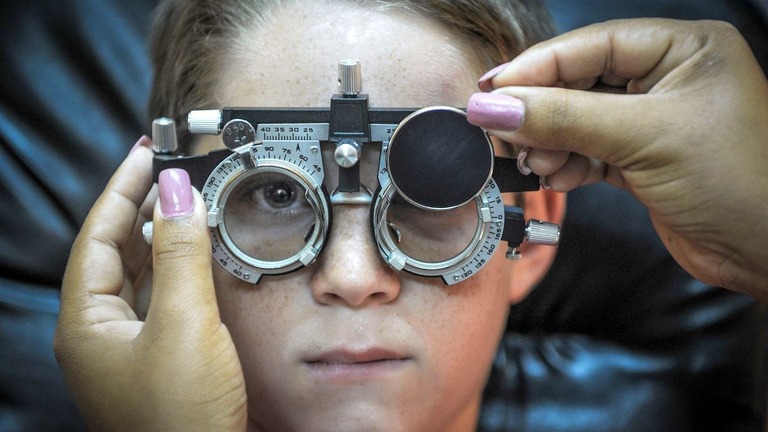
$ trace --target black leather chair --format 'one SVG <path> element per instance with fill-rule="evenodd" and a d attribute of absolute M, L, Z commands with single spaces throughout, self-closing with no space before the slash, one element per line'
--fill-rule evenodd
<path fill-rule="evenodd" d="M 669 257 L 655 235 L 644 210 L 624 192 L 600 184 L 570 192 L 563 240 L 551 273 L 529 297 L 511 309 L 509 325 L 488 386 L 480 424 L 481 430 L 580 431 L 641 430 L 762 430 L 765 412 L 765 313 L 761 305 L 744 296 L 705 285 L 690 278 Z M 4 431 L 70 431 L 83 429 L 50 350 L 58 305 L 58 289 L 71 242 L 93 201 L 137 137 L 149 131 L 144 102 L 149 90 L 150 69 L 144 48 L 149 14 L 156 0 L 95 0 L 23 1 L 0 0 L 0 188 L 3 205 L 0 209 L 0 429 Z M 563 30 L 615 17 L 646 16 L 725 19 L 737 25 L 748 38 L 765 69 L 768 56 L 768 16 L 760 3 L 717 1 L 550 1 L 554 17 Z"/>

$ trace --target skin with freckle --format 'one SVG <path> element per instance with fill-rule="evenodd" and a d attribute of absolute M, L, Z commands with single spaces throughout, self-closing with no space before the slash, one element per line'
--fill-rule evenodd
<path fill-rule="evenodd" d="M 507 262 L 500 244 L 482 270 L 456 285 L 446 286 L 441 279 L 394 271 L 379 254 L 371 228 L 369 204 L 334 204 L 329 237 L 314 263 L 283 275 L 264 275 L 257 285 L 244 282 L 227 273 L 213 258 L 206 201 L 183 169 L 162 170 L 153 191 L 153 154 L 149 138 L 140 140 L 110 180 L 87 217 L 73 247 L 62 284 L 62 302 L 53 349 L 87 426 L 93 430 L 340 431 L 430 431 L 469 432 L 476 428 L 481 399 L 511 302 L 520 301 L 541 278 L 554 258 L 555 248 L 524 244 L 522 261 Z M 553 33 L 542 2 L 531 0 L 164 0 L 159 3 L 150 41 L 154 80 L 149 105 L 151 116 L 175 119 L 181 154 L 202 153 L 222 147 L 216 136 L 192 140 L 185 119 L 190 110 L 232 107 L 327 107 L 335 90 L 338 61 L 352 58 L 362 63 L 363 85 L 373 107 L 416 108 L 438 105 L 463 107 L 476 88 L 477 76 Z M 228 197 L 221 215 L 236 247 L 273 260 L 301 242 L 310 222 L 296 198 L 304 195 L 279 173 L 259 166 L 226 187 Z M 461 212 L 431 216 L 426 228 L 418 228 L 428 218 L 401 212 L 397 221 L 409 246 L 429 251 L 445 241 Z M 565 199 L 544 191 L 525 196 L 526 218 L 561 222 Z M 369 142 L 360 158 L 360 182 L 369 189 L 376 190 L 379 149 Z M 328 168 L 324 188 L 331 191 L 338 185 L 337 171 Z M 333 169 L 332 142 L 318 155 Z M 142 226 L 152 220 L 152 245 L 145 243 Z M 497 140 L 493 145 L 500 156 L 509 150 Z M 411 238 L 420 230 L 421 245 Z"/>
<path fill-rule="evenodd" d="M 275 430 L 287 427 L 299 430 L 365 430 L 376 425 L 384 430 L 468 430 L 473 427 L 489 365 L 505 322 L 512 266 L 498 253 L 484 271 L 459 286 L 447 287 L 439 280 L 396 273 L 380 260 L 370 231 L 368 207 L 336 207 L 329 241 L 317 264 L 293 274 L 264 278 L 257 287 L 237 280 L 218 267 L 214 274 L 222 317 L 235 341 L 245 370 L 251 430 Z M 364 88 L 374 106 L 413 107 L 439 105 L 462 106 L 475 89 L 482 67 L 468 68 L 469 60 L 458 55 L 456 44 L 445 30 L 406 14 L 374 12 L 341 6 L 315 8 L 310 6 L 280 11 L 258 32 L 253 32 L 233 48 L 230 65 L 221 76 L 217 94 L 222 106 L 327 106 L 330 94 L 335 91 L 336 65 L 340 58 L 355 58 L 363 64 Z M 407 358 L 388 378 L 346 386 L 319 378 L 304 362 L 307 356 L 334 347 L 361 349 L 374 345 L 386 347 Z M 368 147 L 361 165 L 362 182 L 374 191 L 378 152 Z M 257 56 L 260 60 L 258 79 L 242 79 L 241 73 Z M 197 151 L 202 152 L 221 145 L 215 137 L 197 141 Z M 435 81 L 433 71 L 440 70 L 445 79 Z M 331 191 L 335 170 L 328 170 Z M 327 153 L 324 164 L 333 163 Z M 344 26 L 330 25 L 343 20 Z"/>
<path fill-rule="evenodd" d="M 249 397 L 248 404 L 252 430 L 366 430 L 376 424 L 384 430 L 445 430 L 451 425 L 467 431 L 474 424 L 488 368 L 505 321 L 511 266 L 498 254 L 483 273 L 458 286 L 445 287 L 441 280 L 394 273 L 379 257 L 369 228 L 369 207 L 335 206 L 330 238 L 318 262 L 305 270 L 281 276 L 266 277 L 255 287 L 232 277 L 221 268 L 213 269 L 222 317 L 236 343 L 244 370 Z M 356 58 L 363 66 L 364 89 L 374 106 L 411 107 L 442 105 L 462 106 L 475 89 L 481 67 L 466 68 L 467 60 L 456 55 L 455 43 L 445 30 L 402 13 L 383 13 L 345 7 L 308 7 L 279 11 L 260 31 L 249 34 L 233 51 L 229 68 L 221 75 L 218 98 L 223 106 L 325 106 L 335 89 L 337 63 L 340 58 Z M 318 377 L 303 361 L 307 355 L 342 346 L 357 350 L 380 345 L 409 358 L 386 379 L 345 386 Z M 361 165 L 361 180 L 373 191 L 379 151 L 369 146 Z M 278 60 L 260 63 L 258 79 L 243 80 L 241 72 L 254 58 Z M 198 141 L 198 152 L 222 146 L 216 136 Z M 439 69 L 450 80 L 435 83 L 432 70 Z M 328 189 L 335 187 L 335 170 L 329 169 Z M 326 151 L 325 166 L 333 162 Z M 345 26 L 330 25 L 344 20 Z"/>
<path fill-rule="evenodd" d="M 440 278 L 427 278 L 394 271 L 381 259 L 372 237 L 369 206 L 347 205 L 333 207 L 333 225 L 324 250 L 312 266 L 284 275 L 263 277 L 257 286 L 238 280 L 215 264 L 214 279 L 222 320 L 230 332 L 242 364 L 248 396 L 249 431 L 296 430 L 331 431 L 350 430 L 469 431 L 475 428 L 481 396 L 498 342 L 505 325 L 509 302 L 524 296 L 550 263 L 555 250 L 540 258 L 541 265 L 529 269 L 525 260 L 512 264 L 498 252 L 482 272 L 460 284 L 446 287 Z M 320 2 L 301 2 L 299 7 L 290 3 L 272 11 L 264 22 L 232 43 L 218 69 L 212 91 L 217 107 L 236 106 L 269 107 L 328 107 L 330 95 L 335 92 L 338 60 L 354 58 L 362 64 L 363 86 L 373 107 L 464 106 L 486 66 L 478 63 L 445 27 L 396 8 L 378 11 L 352 5 Z M 375 191 L 379 151 L 372 145 L 364 147 L 360 163 L 361 183 Z M 193 142 L 194 153 L 203 153 L 222 147 L 219 137 L 197 136 Z M 332 191 L 337 185 L 336 169 L 326 169 L 326 188 Z M 323 149 L 325 167 L 333 166 L 332 149 Z M 515 274 L 528 274 L 516 285 Z"/>

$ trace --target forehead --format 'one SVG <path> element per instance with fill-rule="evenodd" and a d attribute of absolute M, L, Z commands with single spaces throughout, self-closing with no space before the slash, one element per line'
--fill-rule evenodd
<path fill-rule="evenodd" d="M 418 107 L 436 105 L 464 106 L 475 88 L 480 69 L 449 31 L 427 19 L 399 9 L 373 10 L 357 6 L 324 2 L 295 2 L 301 4 L 287 5 L 269 12 L 264 23 L 244 32 L 225 54 L 216 96 L 221 106 L 326 106 L 331 94 L 337 91 L 337 63 L 343 59 L 354 59 L 362 62 L 363 92 L 369 94 L 371 106 L 390 107 Z"/>

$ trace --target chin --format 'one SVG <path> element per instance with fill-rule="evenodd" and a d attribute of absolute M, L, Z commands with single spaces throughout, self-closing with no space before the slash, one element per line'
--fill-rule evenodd
<path fill-rule="evenodd" d="M 379 410 L 372 407 L 351 407 L 341 410 L 330 410 L 319 414 L 306 411 L 304 407 L 297 406 L 290 419 L 277 419 L 273 417 L 271 422 L 262 420 L 269 420 L 268 418 L 250 421 L 248 429 L 249 432 L 283 432 L 287 431 L 298 432 L 310 431 L 315 432 L 384 432 L 397 431 L 404 432 L 425 430 L 423 425 L 412 424 L 398 417 L 399 413 L 391 407 L 387 410 Z"/>

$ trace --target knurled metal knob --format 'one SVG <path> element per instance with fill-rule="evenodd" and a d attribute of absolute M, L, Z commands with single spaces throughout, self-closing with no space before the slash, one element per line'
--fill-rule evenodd
<path fill-rule="evenodd" d="M 153 120 L 152 127 L 153 151 L 157 154 L 170 154 L 175 152 L 178 148 L 175 122 L 169 118 L 163 117 Z"/>
<path fill-rule="evenodd" d="M 189 113 L 187 118 L 188 122 L 188 129 L 191 134 L 198 134 L 219 135 L 221 128 L 221 112 L 218 110 L 194 110 Z"/>
<path fill-rule="evenodd" d="M 556 224 L 544 221 L 531 219 L 528 222 L 526 226 L 526 239 L 528 243 L 554 246 L 559 243 L 560 233 L 560 226 Z"/>
<path fill-rule="evenodd" d="M 355 165 L 360 160 L 361 147 L 359 143 L 351 139 L 343 139 L 338 142 L 334 154 L 334 159 L 338 165 L 344 168 L 349 168 Z"/>
<path fill-rule="evenodd" d="M 362 75 L 360 62 L 355 60 L 342 60 L 338 66 L 338 81 L 339 91 L 342 95 L 349 96 L 354 96 L 362 92 Z"/>

